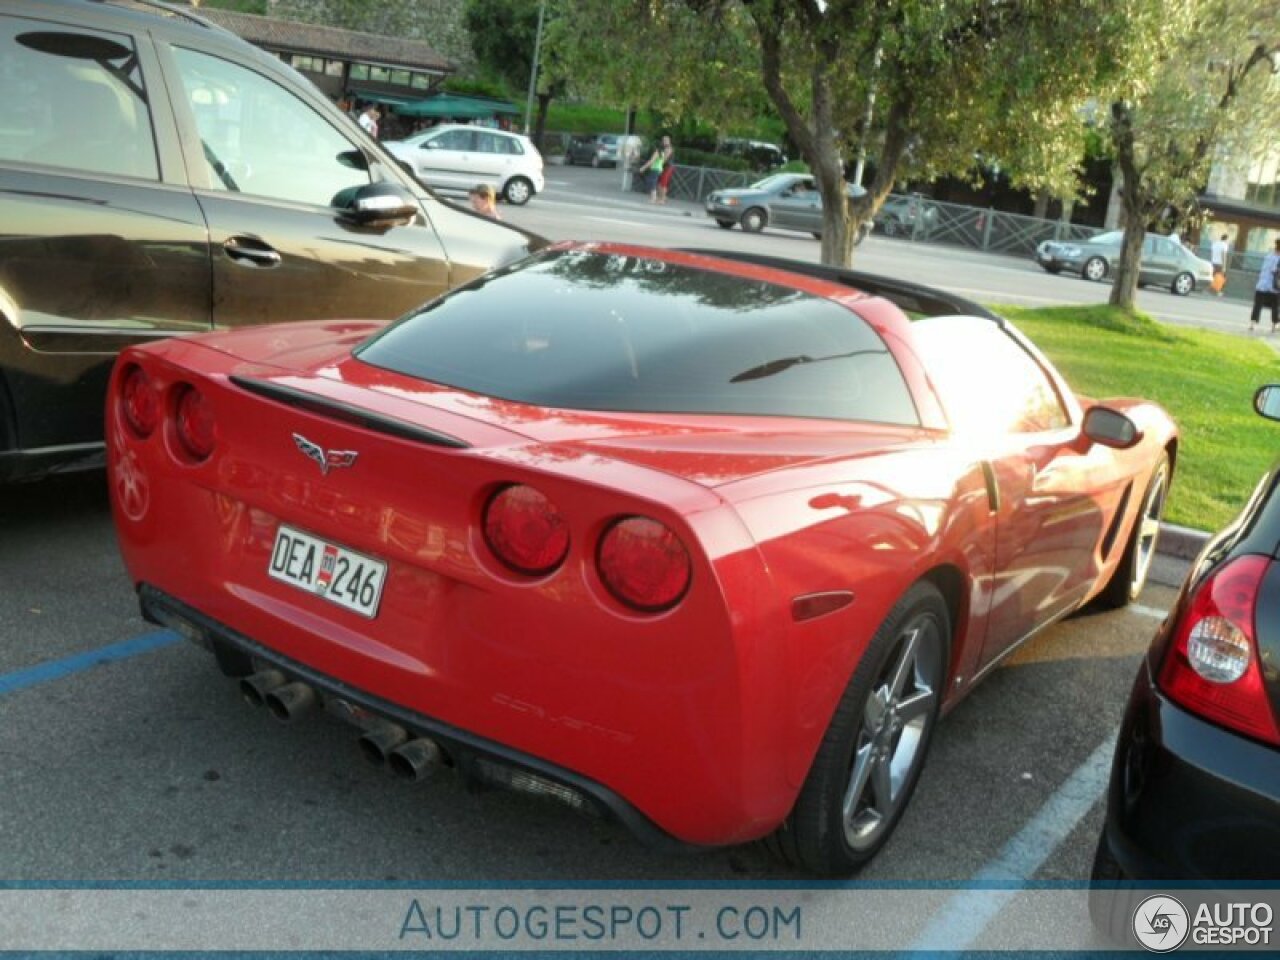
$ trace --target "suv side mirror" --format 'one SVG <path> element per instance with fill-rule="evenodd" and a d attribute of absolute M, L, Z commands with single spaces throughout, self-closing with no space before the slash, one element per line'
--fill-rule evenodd
<path fill-rule="evenodd" d="M 1280 385 L 1271 384 L 1260 387 L 1254 395 L 1254 408 L 1259 415 L 1272 420 L 1280 420 Z"/>
<path fill-rule="evenodd" d="M 1102 445 L 1118 449 L 1127 449 L 1133 447 L 1143 438 L 1135 423 L 1127 415 L 1103 406 L 1096 406 L 1089 409 L 1084 416 L 1082 432 L 1089 440 Z"/>
<path fill-rule="evenodd" d="M 397 184 L 383 181 L 367 184 L 356 189 L 347 196 L 343 196 L 335 205 L 339 207 L 343 218 L 360 226 L 369 227 L 387 227 L 408 224 L 419 214 L 420 208 L 416 198 Z"/>

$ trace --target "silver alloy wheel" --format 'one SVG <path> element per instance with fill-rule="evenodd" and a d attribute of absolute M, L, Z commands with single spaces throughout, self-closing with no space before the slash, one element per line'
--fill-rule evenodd
<path fill-rule="evenodd" d="M 1107 264 L 1104 258 L 1095 256 L 1089 259 L 1085 264 L 1083 270 L 1083 276 L 1087 279 L 1096 282 L 1102 280 L 1106 276 L 1107 270 Z"/>
<path fill-rule="evenodd" d="M 1189 294 L 1194 288 L 1194 279 L 1190 273 L 1182 272 L 1177 275 L 1173 281 L 1172 290 L 1176 295 L 1184 296 Z"/>
<path fill-rule="evenodd" d="M 1163 509 L 1168 487 L 1168 464 L 1163 461 L 1151 481 L 1137 522 L 1139 526 L 1136 534 L 1134 564 L 1129 587 L 1130 597 L 1136 597 L 1144 586 L 1156 549 Z"/>
<path fill-rule="evenodd" d="M 930 726 L 934 721 L 941 679 L 944 643 L 937 619 L 926 611 L 903 626 L 887 665 L 867 698 L 855 746 L 849 780 L 843 797 L 843 822 L 846 843 L 856 852 L 873 848 L 906 799 L 906 789 L 922 760 Z"/>
<path fill-rule="evenodd" d="M 525 204 L 532 196 L 532 185 L 522 177 L 513 177 L 507 184 L 504 190 L 504 197 L 510 203 L 517 206 Z"/>

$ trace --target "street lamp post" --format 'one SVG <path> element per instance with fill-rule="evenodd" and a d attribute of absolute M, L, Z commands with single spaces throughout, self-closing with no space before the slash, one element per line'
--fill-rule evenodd
<path fill-rule="evenodd" d="M 527 95 L 527 99 L 524 126 L 524 135 L 530 136 L 533 103 L 536 87 L 540 61 L 540 51 L 545 14 L 546 0 L 540 0 L 534 52 Z"/>

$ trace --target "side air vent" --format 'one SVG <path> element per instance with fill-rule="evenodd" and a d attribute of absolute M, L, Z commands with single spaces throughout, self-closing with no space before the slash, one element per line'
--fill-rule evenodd
<path fill-rule="evenodd" d="M 273 382 L 231 375 L 230 381 L 241 389 L 294 408 L 303 410 L 376 432 L 415 442 L 460 449 L 470 447 L 467 443 L 457 438 L 391 417 Z"/>
<path fill-rule="evenodd" d="M 1122 520 L 1126 513 L 1131 496 L 1133 485 L 1132 480 L 1126 487 L 1115 511 L 1111 522 L 1103 540 L 1101 548 L 1101 559 L 1104 563 L 1110 555 L 1117 538 Z M 1141 523 L 1143 518 L 1139 517 L 1136 522 Z"/>

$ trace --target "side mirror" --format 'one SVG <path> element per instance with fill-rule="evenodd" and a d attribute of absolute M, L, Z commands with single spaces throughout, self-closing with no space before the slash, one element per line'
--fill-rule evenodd
<path fill-rule="evenodd" d="M 1280 385 L 1271 384 L 1260 387 L 1254 395 L 1254 408 L 1259 415 L 1272 420 L 1280 420 Z"/>
<path fill-rule="evenodd" d="M 1136 445 L 1142 438 L 1142 434 L 1132 420 L 1126 414 L 1101 406 L 1094 406 L 1085 413 L 1082 430 L 1085 437 L 1098 444 L 1118 449 L 1127 449 Z"/>
<path fill-rule="evenodd" d="M 417 199 L 399 185 L 385 181 L 363 185 L 344 198 L 345 202 L 334 204 L 340 207 L 344 219 L 363 227 L 387 227 L 408 224 L 419 214 L 420 208 Z"/>
<path fill-rule="evenodd" d="M 435 140 L 428 140 L 421 144 L 421 149 L 432 150 L 437 150 L 441 148 Z"/>

